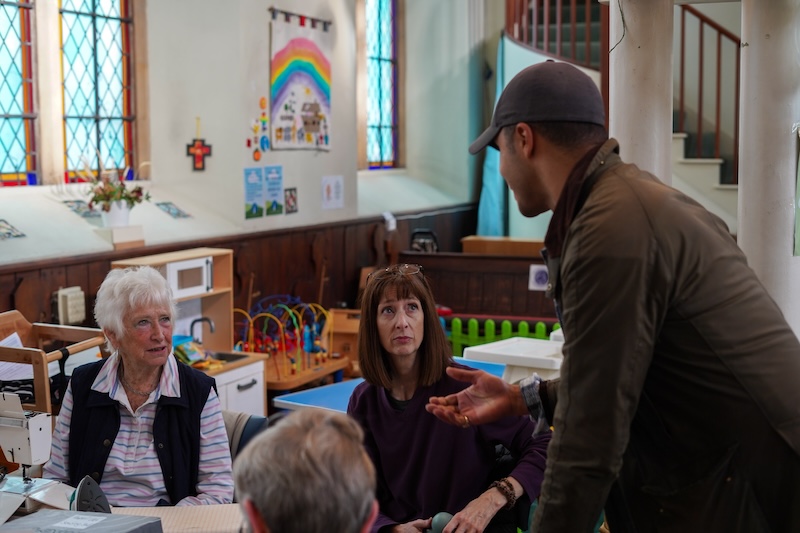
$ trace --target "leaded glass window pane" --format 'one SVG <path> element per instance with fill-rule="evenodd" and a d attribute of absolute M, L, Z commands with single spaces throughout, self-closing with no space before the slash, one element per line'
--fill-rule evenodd
<path fill-rule="evenodd" d="M 37 162 L 34 134 L 34 122 L 36 118 L 33 94 L 32 51 L 31 23 L 33 2 L 13 2 L 0 0 L 0 92 L 0 186 L 19 185 L 33 185 L 38 183 Z"/>
<path fill-rule="evenodd" d="M 62 63 L 64 75 L 65 141 L 66 181 L 78 180 L 75 171 L 87 168 L 95 175 L 100 169 L 129 169 L 127 177 L 133 176 L 133 130 L 131 63 L 131 24 L 129 0 L 62 0 Z"/>
<path fill-rule="evenodd" d="M 61 8 L 65 11 L 79 12 L 91 15 L 93 13 L 92 0 L 62 0 Z"/>
<path fill-rule="evenodd" d="M 396 166 L 396 146 L 397 112 L 395 101 L 397 66 L 395 54 L 395 0 L 365 0 L 366 46 L 367 62 L 367 157 L 369 168 L 384 168 Z"/>

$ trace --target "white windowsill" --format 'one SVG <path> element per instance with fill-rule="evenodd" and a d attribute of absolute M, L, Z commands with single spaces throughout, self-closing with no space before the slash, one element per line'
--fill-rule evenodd
<path fill-rule="evenodd" d="M 438 208 L 450 206 L 461 203 L 459 200 L 410 176 L 406 169 L 358 171 L 358 216 L 370 216 L 380 214 L 387 211 L 392 212 L 400 212 Z"/>

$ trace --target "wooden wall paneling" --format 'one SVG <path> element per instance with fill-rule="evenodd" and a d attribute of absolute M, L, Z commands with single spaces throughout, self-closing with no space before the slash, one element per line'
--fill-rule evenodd
<path fill-rule="evenodd" d="M 233 250 L 233 289 L 234 307 L 244 308 L 246 305 L 250 281 L 251 263 L 254 250 L 253 247 L 253 241 L 248 239 L 242 239 L 235 242 L 218 243 L 217 247 L 230 249 Z M 254 291 L 258 289 L 253 279 Z"/>
<path fill-rule="evenodd" d="M 419 263 L 423 266 L 431 282 L 438 302 L 451 308 L 455 313 L 470 314 L 505 315 L 548 318 L 555 317 L 553 305 L 540 291 L 528 291 L 528 277 L 530 264 L 542 264 L 542 259 L 521 257 L 455 253 L 448 252 L 426 253 L 407 251 L 400 255 L 400 262 Z"/>
<path fill-rule="evenodd" d="M 273 293 L 287 293 L 297 297 L 306 302 L 312 302 L 313 286 L 313 275 L 311 271 L 311 249 L 313 237 L 313 233 L 306 231 L 298 231 L 292 235 L 291 239 L 280 239 L 281 245 L 279 249 L 283 251 L 282 256 L 271 258 L 278 263 L 279 276 L 271 280 Z"/>
<path fill-rule="evenodd" d="M 284 256 L 292 253 L 292 248 L 289 246 L 290 242 L 273 239 L 268 236 L 263 236 L 253 243 L 256 247 L 255 256 L 256 260 L 254 265 L 256 273 L 257 286 L 261 291 L 261 299 L 277 294 L 285 294 L 290 292 L 290 287 L 286 286 L 288 282 L 283 265 Z"/>
<path fill-rule="evenodd" d="M 376 235 L 378 239 L 378 243 L 382 243 L 382 235 L 377 233 L 379 226 L 378 222 L 371 221 L 369 222 L 349 225 L 343 229 L 344 240 L 342 248 L 338 251 L 342 259 L 343 270 L 337 292 L 338 298 L 334 301 L 346 302 L 348 308 L 355 309 L 358 305 L 360 274 L 362 268 L 374 266 L 379 262 L 375 245 Z"/>
<path fill-rule="evenodd" d="M 111 268 L 111 260 L 98 260 L 87 263 L 87 285 L 82 288 L 87 296 L 87 320 L 85 325 L 92 327 L 98 327 L 94 318 L 94 306 L 99 288 Z"/>
<path fill-rule="evenodd" d="M 287 271 L 287 263 L 295 252 L 303 246 L 299 234 L 293 233 L 290 238 L 272 238 L 265 236 L 257 240 L 256 269 L 262 292 L 261 298 L 279 294 L 290 294 L 294 280 L 291 276 L 291 271 Z"/>
<path fill-rule="evenodd" d="M 465 292 L 465 304 L 464 308 L 460 308 L 458 312 L 463 312 L 484 313 L 489 314 L 495 312 L 492 307 L 487 306 L 489 302 L 484 295 L 484 290 L 492 291 L 492 288 L 485 285 L 484 277 L 482 273 L 474 271 L 467 274 L 467 282 L 463 289 Z"/>
<path fill-rule="evenodd" d="M 42 310 L 41 301 L 41 283 L 39 270 L 32 270 L 18 273 L 17 278 L 22 280 L 17 289 L 15 296 L 16 309 L 30 322 L 34 322 L 39 321 Z"/>
<path fill-rule="evenodd" d="M 272 280 L 283 274 L 278 271 L 280 262 L 277 256 L 280 252 L 271 241 L 268 236 L 261 236 L 247 241 L 248 249 L 247 255 L 249 259 L 246 271 L 242 270 L 242 279 L 247 280 L 249 275 L 253 274 L 253 292 L 258 295 L 252 297 L 252 305 L 254 306 L 265 298 L 274 294 L 273 288 L 270 284 Z"/>
<path fill-rule="evenodd" d="M 12 295 L 16 285 L 17 277 L 12 273 L 0 275 L 0 295 L 2 295 L 2 300 L 0 300 L 0 312 L 13 310 L 14 306 Z"/>
<path fill-rule="evenodd" d="M 67 287 L 78 286 L 82 288 L 88 286 L 88 264 L 82 264 L 68 265 L 65 269 L 65 286 Z"/>
<path fill-rule="evenodd" d="M 78 264 L 74 265 L 68 265 L 66 268 L 66 287 L 78 286 L 83 290 L 84 296 L 84 307 L 87 319 L 92 313 L 94 299 L 90 300 L 87 292 L 85 288 L 89 286 L 89 270 L 87 264 Z M 53 322 L 58 322 L 58 316 L 53 316 Z M 78 325 L 85 325 L 87 321 L 86 319 Z"/>
<path fill-rule="evenodd" d="M 490 308 L 503 311 L 498 311 L 498 313 L 513 315 L 518 314 L 525 314 L 515 312 L 513 302 L 519 293 L 519 285 L 516 280 L 520 279 L 504 274 L 485 273 L 482 277 L 483 286 L 487 288 L 483 298 L 485 305 Z M 519 309 L 519 311 L 524 311 L 524 309 Z"/>
<path fill-rule="evenodd" d="M 58 322 L 58 317 L 54 314 L 53 301 L 54 294 L 61 288 L 67 287 L 66 266 L 55 266 L 51 268 L 44 268 L 40 271 L 39 310 L 39 315 L 34 320 L 42 322 L 50 322 L 54 323 Z"/>
<path fill-rule="evenodd" d="M 418 220 L 401 220 L 397 225 L 398 230 L 394 238 L 394 245 L 397 250 L 411 250 L 411 234 L 418 223 Z"/>
<path fill-rule="evenodd" d="M 321 263 L 324 259 L 326 235 L 322 231 L 302 232 L 300 248 L 294 250 L 292 259 L 286 266 L 288 274 L 293 276 L 290 292 L 304 303 L 317 303 L 318 289 L 318 281 L 317 268 L 321 269 Z M 286 243 L 290 246 L 294 243 Z"/>
<path fill-rule="evenodd" d="M 329 280 L 325 287 L 322 303 L 326 308 L 344 300 L 350 307 L 355 306 L 361 268 L 385 261 L 385 227 L 382 217 L 369 217 L 333 224 L 147 246 L 141 248 L 5 265 L 0 265 L 0 310 L 9 310 L 12 305 L 11 297 L 17 282 L 16 307 L 30 321 L 53 320 L 50 304 L 51 295 L 61 287 L 77 285 L 83 289 L 87 302 L 87 319 L 84 325 L 94 326 L 93 309 L 97 291 L 109 270 L 111 261 L 205 246 L 234 249 L 234 300 L 237 307 L 246 307 L 250 272 L 255 273 L 253 288 L 261 293 L 259 297 L 290 292 L 299 280 L 309 281 L 299 296 L 315 300 L 319 290 L 311 250 L 311 246 L 316 235 L 321 234 L 328 263 L 326 270 Z M 401 254 L 410 245 L 410 235 L 414 228 L 425 228 L 436 232 L 441 250 L 460 250 L 460 236 L 473 234 L 477 216 L 477 205 L 465 204 L 443 212 L 398 215 L 398 232 L 394 237 Z M 442 292 L 437 286 L 455 287 L 455 280 L 446 277 L 433 289 L 437 297 Z M 462 295 L 464 291 L 453 287 L 453 295 Z"/>
<path fill-rule="evenodd" d="M 282 259 L 281 257 L 283 278 L 288 281 L 285 287 L 276 287 L 274 291 L 290 293 L 306 303 L 315 303 L 315 282 L 311 257 L 315 232 L 305 231 L 296 233 L 291 241 L 284 240 L 282 248 L 287 251 Z"/>
<path fill-rule="evenodd" d="M 533 297 L 538 306 L 539 311 L 537 316 L 552 317 L 556 317 L 555 305 L 553 299 L 546 296 L 545 292 L 541 291 L 532 291 Z"/>
<path fill-rule="evenodd" d="M 238 265 L 239 265 L 240 258 L 243 254 L 243 249 L 248 246 L 248 241 L 227 242 L 226 245 L 216 247 L 229 249 L 233 251 L 232 266 L 232 292 L 234 300 L 234 306 L 236 306 L 237 299 L 241 294 L 246 302 L 246 294 L 249 289 L 250 284 L 250 280 L 249 276 L 244 276 Z"/>
<path fill-rule="evenodd" d="M 345 262 L 347 254 L 343 253 L 342 244 L 345 238 L 345 231 L 343 226 L 330 228 L 325 252 L 326 266 L 325 273 L 326 279 L 324 283 L 323 294 L 323 298 L 320 304 L 327 309 L 331 308 L 338 302 L 343 300 L 344 290 L 344 285 Z"/>
<path fill-rule="evenodd" d="M 465 305 L 463 298 L 465 291 L 459 289 L 459 285 L 464 282 L 458 279 L 459 275 L 457 274 L 450 276 L 441 276 L 431 277 L 426 270 L 425 274 L 428 279 L 435 299 L 438 304 L 451 308 L 458 307 Z M 425 265 L 421 265 L 424 269 Z"/>
<path fill-rule="evenodd" d="M 540 316 L 535 310 L 540 308 L 541 295 L 534 291 L 529 291 L 527 283 L 529 277 L 525 276 L 520 276 L 514 277 L 508 276 L 507 279 L 510 283 L 507 294 L 508 298 L 507 306 L 511 315 L 525 315 Z"/>
<path fill-rule="evenodd" d="M 329 295 L 325 293 L 330 290 L 329 284 L 330 278 L 329 274 L 331 250 L 330 244 L 333 238 L 333 233 L 332 229 L 327 229 L 323 232 L 321 231 L 315 233 L 312 240 L 311 251 L 311 262 L 313 266 L 314 282 L 312 302 L 324 307 L 330 307 L 325 305 L 325 301 Z"/>

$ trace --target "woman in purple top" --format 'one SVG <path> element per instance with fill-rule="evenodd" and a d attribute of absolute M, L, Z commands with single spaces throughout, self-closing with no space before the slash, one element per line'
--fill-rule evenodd
<path fill-rule="evenodd" d="M 369 276 L 362 298 L 359 337 L 359 362 L 365 381 L 355 389 L 348 405 L 348 413 L 359 421 L 365 432 L 365 446 L 376 468 L 380 513 L 371 531 L 418 532 L 431 528 L 432 517 L 440 511 L 454 515 L 443 532 L 515 532 L 518 525 L 526 529 L 530 503 L 538 496 L 545 466 L 545 455 L 550 433 L 534 436 L 534 424 L 526 417 L 507 417 L 490 424 L 471 426 L 467 419 L 460 428 L 442 422 L 424 409 L 429 397 L 456 393 L 469 384 L 451 379 L 444 371 L 449 365 L 466 368 L 454 362 L 445 334 L 439 323 L 433 296 L 420 266 L 403 264 L 376 271 Z M 496 445 L 502 445 L 511 452 L 513 466 L 504 478 L 500 472 Z"/>

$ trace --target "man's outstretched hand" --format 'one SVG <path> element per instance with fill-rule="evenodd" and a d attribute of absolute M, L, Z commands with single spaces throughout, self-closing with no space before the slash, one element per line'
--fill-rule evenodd
<path fill-rule="evenodd" d="M 446 373 L 456 380 L 472 383 L 469 387 L 457 393 L 442 397 L 431 397 L 425 409 L 444 422 L 463 427 L 491 422 L 508 415 L 526 415 L 527 411 L 520 391 L 518 386 L 509 384 L 499 378 L 480 370 L 467 370 L 448 366 Z"/>

